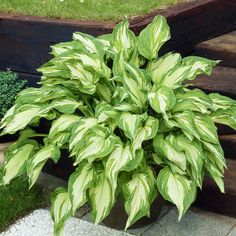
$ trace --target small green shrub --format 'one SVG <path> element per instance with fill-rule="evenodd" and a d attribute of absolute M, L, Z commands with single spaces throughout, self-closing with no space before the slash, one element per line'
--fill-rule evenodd
<path fill-rule="evenodd" d="M 11 71 L 7 71 L 3 72 L 0 72 L 0 119 L 4 116 L 7 110 L 13 105 L 17 94 L 26 87 L 26 85 L 27 81 L 25 80 L 20 79 L 16 73 Z"/>
<path fill-rule="evenodd" d="M 236 129 L 236 101 L 215 93 L 208 95 L 198 89 L 190 89 L 184 81 L 195 80 L 199 74 L 211 74 L 212 69 L 218 62 L 199 57 L 191 56 L 183 58 L 179 53 L 168 53 L 162 57 L 158 55 L 159 49 L 170 37 L 170 30 L 164 17 L 158 15 L 137 37 L 129 29 L 127 20 L 119 23 L 111 34 L 96 38 L 79 32 L 73 34 L 73 41 L 54 45 L 51 52 L 55 57 L 38 70 L 43 74 L 40 88 L 28 88 L 18 95 L 14 106 L 7 112 L 1 123 L 2 134 L 13 134 L 22 129 L 19 140 L 10 146 L 6 154 L 2 183 L 7 184 L 18 175 L 27 174 L 31 186 L 35 183 L 46 161 L 50 158 L 57 162 L 60 157 L 60 149 L 68 149 L 77 169 L 69 178 L 68 188 L 58 188 L 52 195 L 52 205 L 51 212 L 54 223 L 55 235 L 60 235 L 65 221 L 88 201 L 92 208 L 92 216 L 96 224 L 102 221 L 110 212 L 118 197 L 123 199 L 128 218 L 126 228 L 142 217 L 149 214 L 150 206 L 158 193 L 177 206 L 180 219 L 195 199 L 198 187 L 201 188 L 205 175 L 211 176 L 219 187 L 224 192 L 223 176 L 226 165 L 223 151 L 220 144 L 215 123 L 224 124 Z M 45 134 L 38 134 L 32 129 L 39 124 L 41 117 L 53 121 L 49 132 Z M 40 143 L 38 136 L 45 137 Z"/>

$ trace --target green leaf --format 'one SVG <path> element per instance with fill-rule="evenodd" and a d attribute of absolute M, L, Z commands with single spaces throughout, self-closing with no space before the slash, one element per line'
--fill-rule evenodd
<path fill-rule="evenodd" d="M 118 127 L 123 130 L 128 138 L 132 140 L 135 136 L 137 132 L 137 128 L 141 125 L 142 121 L 146 120 L 147 118 L 147 114 L 145 113 L 141 115 L 132 114 L 127 112 L 124 112 L 119 115 L 116 121 Z"/>
<path fill-rule="evenodd" d="M 28 159 L 32 156 L 34 150 L 37 145 L 36 141 L 30 140 L 26 140 L 18 146 L 11 150 L 11 146 L 10 149 L 6 154 L 6 161 L 4 162 L 3 171 L 3 181 L 4 185 L 8 184 L 11 180 L 25 172 L 26 163 Z"/>
<path fill-rule="evenodd" d="M 114 29 L 112 33 L 112 41 L 111 39 L 112 49 L 117 53 L 122 53 L 126 59 L 129 58 L 133 50 L 134 50 L 136 38 L 134 33 L 128 29 L 129 25 L 128 20 L 123 20 L 125 21 L 121 21 Z"/>
<path fill-rule="evenodd" d="M 165 18 L 162 16 L 158 15 L 153 19 L 152 23 L 147 26 L 144 30 L 142 30 L 139 36 L 138 43 L 138 47 L 137 45 L 140 54 L 149 60 L 151 60 L 157 57 L 159 50 L 164 43 L 170 39 L 170 30 Z"/>
<path fill-rule="evenodd" d="M 92 165 L 88 163 L 84 162 L 78 167 L 74 173 L 70 176 L 68 184 L 68 194 L 69 192 L 72 207 L 72 211 L 73 215 L 74 215 L 77 209 L 85 204 L 87 201 L 86 193 L 89 187 L 91 187 L 95 177 L 95 173 Z"/>
<path fill-rule="evenodd" d="M 27 161 L 27 173 L 29 181 L 29 187 L 31 188 L 37 180 L 42 169 L 44 165 L 49 158 L 53 159 L 55 163 L 59 160 L 61 154 L 59 148 L 52 144 L 51 145 L 45 146 L 40 149 L 34 156 Z"/>
<path fill-rule="evenodd" d="M 124 195 L 125 199 L 125 209 L 128 215 L 129 215 L 128 219 L 126 223 L 126 229 L 129 227 L 139 219 L 144 216 L 149 216 L 149 213 L 152 196 L 153 193 L 155 188 L 155 179 L 153 174 L 151 170 L 149 169 L 148 169 L 143 172 L 138 172 L 133 174 L 131 179 L 128 183 L 124 185 L 123 190 Z"/>
<path fill-rule="evenodd" d="M 63 188 L 59 187 L 61 188 L 58 188 L 52 193 L 51 198 L 52 205 L 50 210 L 51 216 L 54 222 L 54 235 L 57 236 L 61 236 L 65 222 L 71 215 L 71 205 L 69 195 L 67 191 Z"/>
<path fill-rule="evenodd" d="M 114 196 L 115 194 L 111 184 L 106 177 L 104 172 L 101 172 L 99 175 L 95 185 L 89 189 L 89 198 L 92 209 L 92 216 L 95 223 L 96 224 L 97 224 L 103 220 L 110 212 L 110 211 L 113 206 L 115 201 Z"/>
<path fill-rule="evenodd" d="M 180 64 L 181 60 L 181 55 L 178 53 L 169 53 L 164 56 L 152 61 L 150 64 L 150 67 L 148 68 L 150 72 L 152 80 L 156 85 L 160 84 L 164 76 L 165 75 L 172 69 L 176 66 Z"/>
<path fill-rule="evenodd" d="M 175 104 L 176 100 L 173 90 L 167 87 L 163 86 L 161 88 L 160 86 L 156 92 L 152 92 L 148 94 L 148 99 L 151 107 L 158 113 L 164 113 L 172 108 Z"/>
<path fill-rule="evenodd" d="M 213 143 L 214 144 L 218 144 L 219 141 L 218 140 L 217 129 L 215 125 L 210 116 L 206 115 L 203 115 L 199 113 L 197 114 L 195 114 L 194 119 L 195 125 L 197 130 L 200 135 L 201 139 L 207 142 Z"/>
<path fill-rule="evenodd" d="M 175 204 L 178 209 L 179 213 L 179 221 L 183 215 L 195 199 L 196 195 L 196 185 L 192 182 L 185 176 L 174 173 L 168 168 L 170 167 L 165 167 L 160 171 L 158 176 L 157 179 L 157 186 L 159 191 L 165 199 Z"/>

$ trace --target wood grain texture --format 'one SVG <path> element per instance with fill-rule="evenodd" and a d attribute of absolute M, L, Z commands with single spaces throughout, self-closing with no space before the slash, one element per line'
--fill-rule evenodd
<path fill-rule="evenodd" d="M 71 40 L 72 32 L 79 31 L 97 36 L 103 34 L 111 32 L 115 25 L 115 22 L 102 23 L 89 21 L 80 21 L 62 20 L 47 18 L 0 13 L 0 69 L 10 68 L 16 71 L 26 73 L 37 73 L 35 69 L 50 58 L 49 52 L 50 50 L 50 45 L 60 42 Z M 130 20 L 130 27 L 137 35 L 152 20 L 155 15 L 160 14 L 166 16 L 171 29 L 172 39 L 166 45 L 161 52 L 161 54 L 167 51 L 179 51 L 182 53 L 187 54 L 193 51 L 196 44 L 202 41 L 232 30 L 236 28 L 236 0 L 196 0 L 176 5 L 164 10 L 155 11 L 147 15 L 140 17 L 135 17 Z"/>
<path fill-rule="evenodd" d="M 217 92 L 230 97 L 236 99 L 236 68 L 230 68 L 217 66 L 214 69 L 211 76 L 201 76 L 193 81 L 190 81 L 193 86 L 201 89 L 209 93 L 213 92 Z"/>
<path fill-rule="evenodd" d="M 222 60 L 220 64 L 220 65 L 228 67 L 232 67 L 236 68 L 236 30 L 231 32 L 223 35 L 201 43 L 196 46 L 196 50 L 195 54 L 217 60 Z"/>
<path fill-rule="evenodd" d="M 204 183 L 203 190 L 199 191 L 197 199 L 194 205 L 198 207 L 202 208 L 205 210 L 211 211 L 230 216 L 236 217 L 236 164 L 236 160 L 227 160 L 228 171 L 226 169 L 224 181 L 225 185 L 225 194 L 221 193 L 213 181 L 209 178 L 206 179 Z"/>

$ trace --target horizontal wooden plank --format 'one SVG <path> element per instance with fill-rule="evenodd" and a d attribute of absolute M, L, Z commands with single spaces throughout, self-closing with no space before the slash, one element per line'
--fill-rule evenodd
<path fill-rule="evenodd" d="M 18 72 L 17 73 L 19 76 L 21 78 L 28 81 L 28 86 L 31 87 L 39 87 L 39 84 L 37 84 L 40 80 L 40 76 L 35 74 L 30 74 Z"/>
<path fill-rule="evenodd" d="M 236 164 L 236 160 L 227 160 L 227 164 L 228 168 L 225 173 L 224 184 L 225 182 L 225 194 L 221 193 L 220 192 L 215 183 L 209 178 L 207 178 L 204 184 L 203 189 L 202 191 L 199 191 L 197 199 L 195 203 L 195 206 L 202 208 L 205 210 L 211 211 L 230 216 L 236 217 Z"/>
<path fill-rule="evenodd" d="M 89 21 L 77 21 L 61 20 L 28 16 L 21 16 L 13 14 L 8 14 L 0 13 L 0 65 L 2 69 L 11 68 L 16 71 L 27 73 L 36 73 L 35 69 L 50 58 L 49 52 L 50 50 L 49 46 L 56 43 L 71 40 L 72 32 L 79 31 L 91 34 L 95 36 L 111 32 L 115 24 L 114 22 L 104 23 L 100 23 Z M 156 14 L 161 14 L 166 16 L 171 28 L 172 38 L 163 49 L 161 53 L 168 51 L 178 51 L 187 54 L 193 51 L 196 44 L 211 37 L 227 32 L 236 28 L 236 0 L 225 0 L 223 3 L 222 0 L 196 0 L 174 6 L 167 9 L 155 11 L 142 17 L 136 17 L 130 20 L 130 28 L 137 34 L 151 21 Z"/>
<path fill-rule="evenodd" d="M 196 46 L 196 50 L 195 54 L 198 55 L 207 57 L 212 59 L 219 60 L 220 58 L 221 62 L 220 65 L 223 66 L 228 67 L 232 67 L 236 68 L 236 31 L 231 31 L 233 32 L 228 33 L 201 43 Z"/>
<path fill-rule="evenodd" d="M 214 69 L 211 76 L 201 76 L 193 81 L 190 81 L 193 86 L 201 89 L 207 92 L 207 93 L 216 92 L 220 93 L 223 95 L 225 95 L 233 98 L 236 99 L 236 68 L 230 68 L 217 66 Z"/>
<path fill-rule="evenodd" d="M 220 142 L 224 151 L 225 157 L 229 159 L 236 159 L 236 134 L 230 134 L 226 135 L 220 135 Z"/>

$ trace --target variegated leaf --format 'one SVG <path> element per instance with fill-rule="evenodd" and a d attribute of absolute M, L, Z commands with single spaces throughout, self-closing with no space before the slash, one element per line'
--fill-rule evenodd
<path fill-rule="evenodd" d="M 144 126 L 137 129 L 137 132 L 135 137 L 132 143 L 132 146 L 134 150 L 140 149 L 142 146 L 142 142 L 148 140 L 149 140 L 155 137 L 157 133 L 159 125 L 159 123 L 158 119 L 151 117 L 153 116 L 148 116 L 147 120 L 145 122 Z"/>
<path fill-rule="evenodd" d="M 124 195 L 125 199 L 125 209 L 128 215 L 129 215 L 128 219 L 126 223 L 126 229 L 129 227 L 139 219 L 144 216 L 149 216 L 150 205 L 152 199 L 152 195 L 155 190 L 155 179 L 153 174 L 151 170 L 147 169 L 143 172 L 138 172 L 133 174 L 131 179 L 128 183 L 124 185 L 123 190 Z"/>
<path fill-rule="evenodd" d="M 58 147 L 54 145 L 50 144 L 52 145 L 45 146 L 38 151 L 34 156 L 27 161 L 27 173 L 29 181 L 29 187 L 31 188 L 37 180 L 42 169 L 47 160 L 50 158 L 56 163 L 59 160 L 60 156 L 60 151 Z"/>
<path fill-rule="evenodd" d="M 66 99 L 56 100 L 52 101 L 52 103 L 50 105 L 55 109 L 62 113 L 69 114 L 73 114 L 77 108 L 82 107 L 83 107 L 83 103 L 82 102 L 78 102 L 75 100 L 71 98 L 64 98 Z"/>
<path fill-rule="evenodd" d="M 180 219 L 195 199 L 196 195 L 196 185 L 184 175 L 177 174 L 172 173 L 172 172 L 169 167 L 164 167 L 159 173 L 157 180 L 157 186 L 159 191 L 165 199 L 175 204 L 178 209 L 179 213 L 179 219 Z"/>
<path fill-rule="evenodd" d="M 214 144 L 218 144 L 219 141 L 218 140 L 217 129 L 215 125 L 210 116 L 206 115 L 203 115 L 199 113 L 200 114 L 195 114 L 194 119 L 195 125 L 197 130 L 200 135 L 201 139 L 207 142 L 213 143 Z"/>
<path fill-rule="evenodd" d="M 72 211 L 73 215 L 74 215 L 77 209 L 82 206 L 87 202 L 87 198 L 86 193 L 88 189 L 92 184 L 94 180 L 95 174 L 95 172 L 92 165 L 88 163 L 84 162 L 78 167 L 74 173 L 70 176 L 68 184 L 68 192 L 70 196 L 72 207 Z"/>
<path fill-rule="evenodd" d="M 159 85 L 163 78 L 165 74 L 166 74 L 172 69 L 176 66 L 180 64 L 181 60 L 181 55 L 178 53 L 170 53 L 166 55 L 153 61 L 150 63 L 150 67 L 148 68 L 152 78 L 152 81 L 157 85 Z"/>
<path fill-rule="evenodd" d="M 214 109 L 215 111 L 219 109 L 221 109 L 225 110 L 231 108 L 232 105 L 236 106 L 236 101 L 228 97 L 220 95 L 221 94 L 216 93 L 212 93 L 210 94 L 209 95 L 209 96 L 213 104 Z"/>
<path fill-rule="evenodd" d="M 147 114 L 145 113 L 141 115 L 132 114 L 127 112 L 124 112 L 119 115 L 116 121 L 118 127 L 123 130 L 128 138 L 132 140 L 135 136 L 137 132 L 137 128 L 141 125 L 141 123 L 147 119 Z"/>
<path fill-rule="evenodd" d="M 95 223 L 96 224 L 97 224 L 103 220 L 110 212 L 110 211 L 114 204 L 115 199 L 114 198 L 114 194 L 115 196 L 114 190 L 111 184 L 108 180 L 105 175 L 104 171 L 99 174 L 99 175 L 95 185 L 89 189 L 89 198 L 92 209 L 92 216 Z"/>
<path fill-rule="evenodd" d="M 6 186 L 11 180 L 25 172 L 26 163 L 29 158 L 33 155 L 34 148 L 38 145 L 35 141 L 31 140 L 27 140 L 17 146 L 13 144 L 6 153 L 6 159 L 3 166 L 3 182 Z"/>
<path fill-rule="evenodd" d="M 54 235 L 57 236 L 61 236 L 64 226 L 65 222 L 71 215 L 71 205 L 69 195 L 67 191 L 63 188 L 59 187 L 61 188 L 58 188 L 52 193 L 51 198 L 52 205 L 50 210 L 51 216 L 54 222 Z"/>
<path fill-rule="evenodd" d="M 191 66 L 191 70 L 189 75 L 188 76 L 188 80 L 192 80 L 196 78 L 197 75 L 202 74 L 210 75 L 212 71 L 212 68 L 220 62 L 221 61 L 215 61 L 207 59 L 202 57 L 194 56 L 189 56 L 184 58 L 183 57 L 182 63 L 183 61 L 183 65 Z"/>
<path fill-rule="evenodd" d="M 164 113 L 172 108 L 175 104 L 176 100 L 173 90 L 167 87 L 163 86 L 161 88 L 160 86 L 156 92 L 152 92 L 148 94 L 148 99 L 151 107 L 158 113 Z"/>
<path fill-rule="evenodd" d="M 49 138 L 52 138 L 59 134 L 58 133 L 67 131 L 71 131 L 73 125 L 80 121 L 81 118 L 80 117 L 75 115 L 64 114 L 59 117 L 59 118 L 54 121 L 50 129 L 49 134 Z"/>
<path fill-rule="evenodd" d="M 170 39 L 170 30 L 165 18 L 162 16 L 158 15 L 153 19 L 152 23 L 147 26 L 144 30 L 142 30 L 139 36 L 138 43 L 138 49 L 140 54 L 149 60 L 151 60 L 157 57 L 159 50 L 164 43 Z"/>
<path fill-rule="evenodd" d="M 118 24 L 117 25 L 114 29 L 112 33 L 112 41 L 111 39 L 112 48 L 115 52 L 119 53 L 121 52 L 126 59 L 130 57 L 130 55 L 134 49 L 135 45 L 136 38 L 134 33 L 128 29 L 129 27 L 129 25 L 128 20 L 124 20 Z"/>

